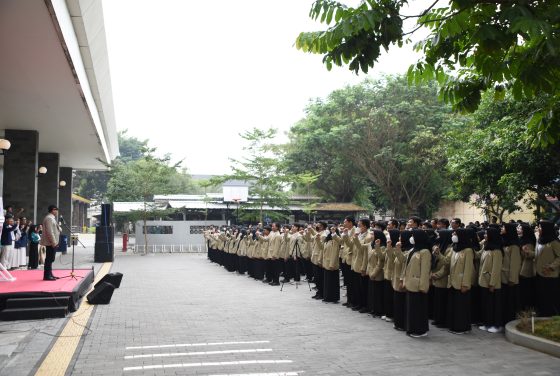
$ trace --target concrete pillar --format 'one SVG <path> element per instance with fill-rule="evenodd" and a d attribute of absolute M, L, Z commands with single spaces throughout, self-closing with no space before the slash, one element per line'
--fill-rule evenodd
<path fill-rule="evenodd" d="M 48 205 L 54 205 L 58 206 L 59 190 L 59 153 L 39 153 L 38 163 L 39 167 L 47 167 L 47 173 L 43 174 L 38 177 L 37 204 L 37 218 L 40 223 L 48 212 Z"/>
<path fill-rule="evenodd" d="M 39 135 L 37 131 L 15 130 L 6 130 L 4 137 L 11 142 L 11 146 L 4 158 L 3 187 L 3 198 L 4 206 L 11 205 L 14 207 L 14 212 L 18 213 L 19 207 L 24 209 L 23 215 L 37 224 L 37 214 L 36 210 L 37 198 L 37 187 L 38 149 Z"/>
<path fill-rule="evenodd" d="M 58 205 L 59 209 L 59 216 L 62 216 L 65 220 L 67 226 L 71 229 L 73 225 L 72 208 L 73 176 L 73 169 L 70 167 L 60 167 L 59 172 L 59 179 L 66 182 L 66 186 L 59 189 Z M 62 226 L 63 230 L 63 234 L 69 236 L 70 234 L 66 226 Z M 78 228 L 78 233 L 80 230 Z"/>

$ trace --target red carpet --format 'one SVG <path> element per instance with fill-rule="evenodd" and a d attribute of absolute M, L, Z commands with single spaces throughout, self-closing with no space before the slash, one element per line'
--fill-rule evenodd
<path fill-rule="evenodd" d="M 16 270 L 9 272 L 17 279 L 13 282 L 0 281 L 0 294 L 29 293 L 41 292 L 46 293 L 69 293 L 73 292 L 84 278 L 71 279 L 73 278 L 62 278 L 55 281 L 43 281 L 43 270 Z M 92 273 L 92 269 L 75 269 L 75 275 L 79 277 L 85 277 Z M 53 270 L 53 275 L 57 277 L 61 277 L 69 275 L 72 270 L 62 270 Z"/>

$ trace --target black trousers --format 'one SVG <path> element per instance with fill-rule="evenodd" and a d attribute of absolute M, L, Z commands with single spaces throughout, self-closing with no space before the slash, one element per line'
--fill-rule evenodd
<path fill-rule="evenodd" d="M 428 295 L 420 292 L 406 292 L 406 330 L 407 334 L 411 334 L 420 335 L 425 333 L 429 330 L 428 315 Z"/>
<path fill-rule="evenodd" d="M 29 250 L 29 257 L 28 268 L 31 269 L 37 269 L 38 267 L 39 256 L 38 255 L 38 248 L 39 244 L 34 243 L 30 243 Z"/>
<path fill-rule="evenodd" d="M 479 286 L 472 286 L 470 292 L 471 290 L 471 323 L 477 325 L 483 322 L 482 310 L 481 297 L 481 291 Z"/>
<path fill-rule="evenodd" d="M 536 307 L 538 316 L 545 317 L 557 315 L 560 315 L 560 278 L 548 278 L 537 275 L 535 280 L 536 294 Z"/>
<path fill-rule="evenodd" d="M 394 294 L 391 282 L 390 280 L 384 280 L 383 283 L 383 303 L 384 315 L 389 318 L 393 318 L 394 305 L 393 300 Z"/>
<path fill-rule="evenodd" d="M 394 291 L 393 301 L 394 305 L 394 313 L 393 311 L 394 317 L 394 324 L 395 328 L 399 329 L 404 330 L 406 326 L 406 292 Z"/>
<path fill-rule="evenodd" d="M 370 310 L 373 315 L 378 316 L 382 316 L 384 312 L 383 305 L 383 281 L 377 281 L 369 280 L 368 283 L 367 306 L 368 310 Z"/>
<path fill-rule="evenodd" d="M 519 279 L 520 304 L 521 310 L 528 310 L 536 307 L 535 292 L 535 281 L 536 277 L 529 278 L 520 276 Z"/>
<path fill-rule="evenodd" d="M 306 277 L 307 280 L 310 281 L 312 280 L 314 275 L 313 270 L 313 266 L 312 262 L 308 259 L 304 258 L 305 273 Z"/>
<path fill-rule="evenodd" d="M 434 287 L 434 298 L 433 302 L 434 306 L 433 308 L 434 314 L 434 325 L 441 327 L 447 327 L 447 313 L 448 295 L 449 293 L 447 288 Z"/>
<path fill-rule="evenodd" d="M 449 289 L 448 312 L 447 322 L 450 330 L 456 332 L 466 332 L 471 330 L 471 299 L 470 290 L 464 293 L 452 287 Z"/>
<path fill-rule="evenodd" d="M 367 307 L 367 287 L 369 278 L 366 275 L 365 282 L 361 275 L 361 274 L 353 271 L 352 273 L 353 279 L 352 284 L 353 290 L 352 294 L 353 302 L 353 306 L 362 308 Z"/>
<path fill-rule="evenodd" d="M 502 306 L 501 289 L 496 289 L 492 293 L 488 288 L 480 287 L 480 296 L 482 315 L 482 320 L 483 324 L 487 327 L 499 327 L 503 326 L 502 317 L 503 317 L 502 310 Z"/>
<path fill-rule="evenodd" d="M 324 276 L 323 269 L 319 266 L 313 264 L 313 277 L 315 284 L 317 288 L 317 296 L 321 297 L 322 299 L 324 296 Z"/>
<path fill-rule="evenodd" d="M 353 272 L 350 267 L 351 266 L 347 265 L 347 269 L 346 274 L 347 272 L 346 281 L 345 283 L 346 287 L 347 303 L 350 307 L 355 305 L 354 290 L 354 283 Z"/>
<path fill-rule="evenodd" d="M 44 278 L 52 277 L 53 276 L 52 271 L 52 263 L 54 262 L 55 258 L 55 249 L 51 246 L 47 246 L 46 249 L 46 253 L 44 265 Z"/>
<path fill-rule="evenodd" d="M 338 302 L 340 299 L 340 285 L 339 270 L 324 270 L 324 281 L 323 300 L 327 302 Z"/>

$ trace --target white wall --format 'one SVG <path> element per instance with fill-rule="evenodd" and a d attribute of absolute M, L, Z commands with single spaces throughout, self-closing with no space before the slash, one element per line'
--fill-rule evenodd
<path fill-rule="evenodd" d="M 225 221 L 147 221 L 147 226 L 173 226 L 173 234 L 148 234 L 148 245 L 204 245 L 204 239 L 202 233 L 195 234 L 191 234 L 191 227 L 196 226 L 225 226 Z M 143 221 L 137 221 L 135 227 L 135 245 L 144 246 Z"/>

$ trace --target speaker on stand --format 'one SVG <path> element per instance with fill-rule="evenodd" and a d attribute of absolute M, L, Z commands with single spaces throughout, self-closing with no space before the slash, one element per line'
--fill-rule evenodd
<path fill-rule="evenodd" d="M 96 237 L 94 259 L 95 262 L 112 262 L 114 259 L 114 230 L 112 226 L 112 208 L 111 204 L 101 204 L 101 212 L 100 225 L 96 229 Z"/>

